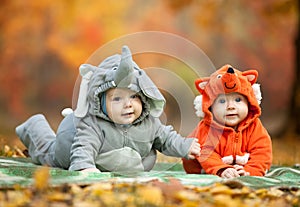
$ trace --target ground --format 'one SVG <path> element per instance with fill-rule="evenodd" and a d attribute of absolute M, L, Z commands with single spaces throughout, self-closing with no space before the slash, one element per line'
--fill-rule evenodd
<path fill-rule="evenodd" d="M 0 206 L 81 206 L 141 206 L 208 206 L 206 207 L 217 206 L 223 207 L 230 206 L 261 206 L 291 206 L 296 207 L 300 206 L 300 187 L 295 186 L 291 187 L 278 185 L 278 186 L 258 188 L 257 189 L 246 186 L 238 180 L 223 180 L 207 186 L 188 185 L 184 184 L 175 178 L 171 178 L 167 181 L 152 179 L 141 182 L 130 182 L 114 179 L 82 185 L 82 184 L 67 183 L 59 185 L 51 185 L 51 172 L 49 168 L 45 167 L 39 167 L 32 175 L 34 181 L 32 185 L 28 187 L 18 185 L 8 188 L 0 188 Z M 281 139 L 277 138 L 273 139 L 273 149 L 274 159 L 273 164 L 283 166 L 295 166 L 300 164 L 300 154 L 299 149 L 300 143 L 300 139 L 291 135 Z M 1 156 L 23 156 L 21 147 L 8 146 L 3 143 L 1 151 Z M 176 163 L 180 163 L 180 159 L 167 157 L 159 155 L 158 162 Z M 0 177 L 5 178 L 0 173 Z"/>

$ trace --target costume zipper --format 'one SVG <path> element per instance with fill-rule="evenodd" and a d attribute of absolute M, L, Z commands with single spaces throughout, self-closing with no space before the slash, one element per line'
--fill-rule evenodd
<path fill-rule="evenodd" d="M 238 136 L 239 138 L 238 133 L 236 133 L 234 139 L 234 146 L 233 151 L 234 163 L 235 161 L 236 153 L 238 141 Z"/>
<path fill-rule="evenodd" d="M 127 129 L 125 129 L 123 130 L 124 140 L 123 147 L 127 146 L 128 138 L 128 136 Z"/>

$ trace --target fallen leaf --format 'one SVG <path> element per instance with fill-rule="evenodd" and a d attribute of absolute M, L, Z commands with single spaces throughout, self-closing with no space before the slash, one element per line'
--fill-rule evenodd
<path fill-rule="evenodd" d="M 161 189 L 163 194 L 166 198 L 167 199 L 171 199 L 176 198 L 176 193 L 180 191 L 185 189 L 183 185 L 181 184 L 179 180 L 172 178 L 170 178 L 168 182 L 162 182 L 157 180 L 153 181 L 152 180 L 152 185 Z"/>
<path fill-rule="evenodd" d="M 34 188 L 38 191 L 44 191 L 48 188 L 50 175 L 49 171 L 49 167 L 44 166 L 37 168 L 37 169 L 34 174 Z"/>
<path fill-rule="evenodd" d="M 164 198 L 163 199 L 163 194 L 162 190 L 158 187 L 152 186 L 141 186 L 137 191 L 137 196 L 140 198 L 138 203 L 140 203 L 143 205 L 147 205 L 151 204 L 153 205 L 160 206 L 163 204 Z"/>

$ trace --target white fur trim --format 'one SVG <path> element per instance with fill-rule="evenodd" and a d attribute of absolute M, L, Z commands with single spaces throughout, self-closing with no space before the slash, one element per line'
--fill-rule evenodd
<path fill-rule="evenodd" d="M 202 109 L 202 95 L 199 95 L 195 97 L 194 102 L 194 109 L 197 111 L 195 112 L 197 117 L 203 118 L 204 117 L 204 113 Z M 262 96 L 260 88 L 260 84 L 255 83 L 255 84 L 252 85 L 253 91 L 256 99 L 259 105 L 261 104 Z"/>
<path fill-rule="evenodd" d="M 196 112 L 197 117 L 203 118 L 204 116 L 204 112 L 202 110 L 202 95 L 199 95 L 195 97 L 194 102 L 194 107 L 196 111 L 195 114 Z"/>
<path fill-rule="evenodd" d="M 228 155 L 230 156 L 226 156 L 221 158 L 224 164 L 228 164 L 229 165 L 233 164 L 233 155 Z"/>
<path fill-rule="evenodd" d="M 251 154 L 247 153 L 246 154 L 242 156 L 236 155 L 236 164 L 243 165 L 244 165 L 248 162 L 250 155 Z"/>
<path fill-rule="evenodd" d="M 255 84 L 252 85 L 253 90 L 255 97 L 257 99 L 259 106 L 261 104 L 262 96 L 260 88 L 260 84 L 255 83 Z"/>

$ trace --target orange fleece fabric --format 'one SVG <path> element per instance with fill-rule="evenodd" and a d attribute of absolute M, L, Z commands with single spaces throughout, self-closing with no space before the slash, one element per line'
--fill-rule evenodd
<path fill-rule="evenodd" d="M 234 165 L 236 156 L 242 156 L 249 152 L 250 156 L 248 161 L 244 166 L 245 171 L 249 172 L 251 176 L 261 176 L 265 175 L 266 171 L 270 169 L 272 161 L 272 146 L 271 139 L 267 131 L 262 124 L 259 118 L 261 111 L 259 104 L 255 97 L 252 86 L 257 81 L 258 73 L 255 69 L 242 72 L 229 65 L 225 65 L 215 72 L 209 77 L 195 80 L 196 87 L 202 95 L 202 109 L 204 113 L 204 118 L 198 124 L 194 130 L 189 136 L 198 138 L 201 148 L 201 154 L 197 159 L 193 160 L 182 159 L 184 168 L 187 173 L 200 173 L 204 171 L 209 174 L 220 175 L 223 170 L 227 168 L 233 168 L 233 165 L 223 163 L 222 158 L 228 156 L 233 156 L 233 163 Z M 233 128 L 222 125 L 215 121 L 211 112 L 210 108 L 216 98 L 221 94 L 233 93 L 234 91 L 245 96 L 248 101 L 248 115 L 238 126 L 235 131 Z"/>

